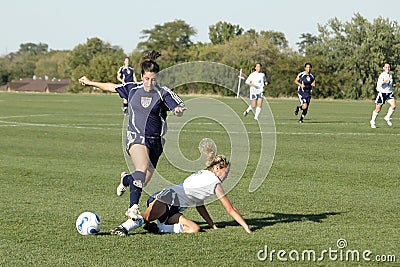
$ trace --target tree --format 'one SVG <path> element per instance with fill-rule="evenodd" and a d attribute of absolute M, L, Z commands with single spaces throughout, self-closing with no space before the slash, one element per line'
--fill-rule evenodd
<path fill-rule="evenodd" d="M 147 29 L 142 31 L 143 36 L 140 38 L 146 40 L 138 43 L 137 48 L 140 52 L 149 52 L 153 50 L 160 51 L 163 56 L 162 59 L 167 65 L 171 65 L 183 61 L 186 57 L 186 50 L 194 43 L 190 40 L 197 32 L 195 29 L 182 20 L 177 20 L 165 23 L 161 25 L 155 25 L 153 29 Z"/>
<path fill-rule="evenodd" d="M 235 37 L 242 35 L 242 34 L 244 30 L 238 25 L 234 25 L 230 23 L 226 22 L 222 22 L 220 21 L 213 25 L 209 26 L 209 38 L 212 44 L 216 45 L 225 43 Z"/>
<path fill-rule="evenodd" d="M 33 43 L 23 43 L 25 44 L 20 44 L 20 48 L 18 52 L 16 53 L 23 55 L 27 55 L 36 56 L 45 55 L 48 51 L 48 45 L 44 43 L 35 44 Z"/>
<path fill-rule="evenodd" d="M 49 53 L 43 56 L 36 62 L 35 73 L 36 76 L 41 77 L 47 76 L 51 78 L 70 78 L 63 75 L 62 68 L 63 62 L 65 58 L 68 53 L 67 51 L 50 51 Z"/>
<path fill-rule="evenodd" d="M 316 42 L 317 44 L 317 37 L 316 37 L 309 33 L 302 33 L 300 37 L 301 41 L 296 43 L 297 46 L 298 44 L 299 50 L 298 48 L 299 53 L 304 55 L 307 54 L 307 49 L 308 47 L 314 45 Z"/>
<path fill-rule="evenodd" d="M 262 31 L 261 30 L 260 35 L 267 39 L 273 44 L 277 46 L 281 51 L 284 49 L 288 48 L 288 42 L 286 38 L 284 33 L 280 32 L 270 31 Z"/>
<path fill-rule="evenodd" d="M 92 38 L 87 40 L 87 44 L 80 44 L 73 49 L 67 56 L 67 63 L 69 75 L 74 86 L 73 91 L 78 92 L 86 89 L 78 83 L 78 79 L 83 75 L 87 75 L 93 79 L 102 82 L 116 82 L 116 74 L 121 62 L 126 55 L 120 47 L 116 46 L 112 46 L 108 43 L 105 43 L 98 38 Z"/>

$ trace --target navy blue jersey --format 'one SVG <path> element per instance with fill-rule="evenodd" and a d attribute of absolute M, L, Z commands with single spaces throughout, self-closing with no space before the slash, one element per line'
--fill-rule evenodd
<path fill-rule="evenodd" d="M 120 75 L 122 79 L 125 83 L 129 82 L 133 82 L 134 81 L 133 77 L 134 73 L 134 69 L 130 66 L 127 68 L 124 67 L 126 66 L 123 66 L 119 68 L 118 72 Z"/>
<path fill-rule="evenodd" d="M 308 94 L 311 94 L 312 87 L 311 85 L 315 80 L 315 76 L 311 73 L 310 72 L 308 76 L 305 71 L 300 73 L 299 73 L 297 77 L 299 78 L 299 83 L 305 85 L 304 89 L 299 86 L 298 87 L 298 92 L 303 91 Z"/>
<path fill-rule="evenodd" d="M 178 106 L 184 107 L 183 101 L 173 92 L 168 88 L 158 83 L 156 85 L 150 92 L 144 90 L 143 82 L 138 83 L 128 83 L 124 85 L 119 85 L 114 89 L 119 93 L 120 97 L 128 100 L 129 116 L 128 131 L 133 132 L 144 138 L 158 137 L 162 136 L 166 133 L 167 129 L 166 125 L 167 111 L 173 110 Z"/>

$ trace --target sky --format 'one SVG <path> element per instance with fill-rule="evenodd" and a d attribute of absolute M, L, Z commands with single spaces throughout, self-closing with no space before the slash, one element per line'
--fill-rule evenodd
<path fill-rule="evenodd" d="M 357 12 L 372 23 L 374 19 L 380 17 L 387 18 L 391 21 L 400 21 L 400 1 L 396 0 L 379 1 L 375 0 L 308 0 L 304 1 L 288 0 L 249 0 L 245 1 L 225 0 L 203 0 L 199 1 L 181 0 L 153 0 L 147 1 L 129 0 L 123 1 L 97 0 L 1 0 L 0 29 L 0 57 L 19 50 L 20 44 L 31 42 L 48 44 L 50 50 L 71 50 L 77 45 L 86 43 L 88 38 L 97 37 L 106 42 L 123 48 L 128 56 L 142 39 L 142 30 L 153 29 L 155 25 L 159 25 L 179 19 L 183 20 L 198 32 L 192 39 L 193 42 L 209 42 L 208 34 L 210 26 L 222 21 L 241 26 L 245 31 L 252 29 L 258 31 L 275 31 L 284 33 L 290 47 L 297 50 L 297 44 L 302 33 L 318 34 L 318 24 L 326 25 L 329 20 L 336 17 L 343 22 L 350 22 Z"/>

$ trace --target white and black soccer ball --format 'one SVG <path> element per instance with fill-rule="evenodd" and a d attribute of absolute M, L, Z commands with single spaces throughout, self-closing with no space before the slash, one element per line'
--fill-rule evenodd
<path fill-rule="evenodd" d="M 96 213 L 92 212 L 82 212 L 78 217 L 76 221 L 76 228 L 78 232 L 82 235 L 92 235 L 96 234 L 100 231 L 101 227 L 101 222 L 99 217 Z"/>

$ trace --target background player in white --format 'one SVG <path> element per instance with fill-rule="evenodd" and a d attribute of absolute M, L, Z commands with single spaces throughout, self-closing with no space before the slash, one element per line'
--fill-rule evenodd
<path fill-rule="evenodd" d="M 306 115 L 307 114 L 311 99 L 312 88 L 315 87 L 315 76 L 312 72 L 311 74 L 312 67 L 311 63 L 307 62 L 304 66 L 304 71 L 298 74 L 294 81 L 295 84 L 298 85 L 298 95 L 300 103 L 300 105 L 296 107 L 294 114 L 297 116 L 299 111 L 302 110 L 302 113 L 299 119 L 299 123 L 303 123 L 303 120 Z"/>
<path fill-rule="evenodd" d="M 372 114 L 372 117 L 370 122 L 371 128 L 376 128 L 375 122 L 378 115 L 381 110 L 383 104 L 386 102 L 390 104 L 390 106 L 386 115 L 384 118 L 388 125 L 392 127 L 391 117 L 396 107 L 396 103 L 394 95 L 392 90 L 394 85 L 393 80 L 392 74 L 390 72 L 390 63 L 385 63 L 383 67 L 383 71 L 380 75 L 378 79 L 376 90 L 377 90 L 377 96 L 375 101 L 376 105 L 375 109 Z"/>
<path fill-rule="evenodd" d="M 124 61 L 124 65 L 119 68 L 117 74 L 117 80 L 123 84 L 127 83 L 128 82 L 133 82 L 137 83 L 137 80 L 135 74 L 134 68 L 131 66 L 130 65 L 130 61 L 129 57 L 125 57 Z M 128 101 L 127 99 L 123 99 L 123 110 L 124 114 L 127 114 L 128 112 Z"/>
<path fill-rule="evenodd" d="M 205 199 L 215 194 L 219 199 L 230 216 L 242 226 L 247 233 L 252 232 L 247 224 L 237 209 L 230 202 L 222 187 L 222 182 L 227 178 L 230 168 L 230 164 L 224 155 L 216 155 L 208 163 L 206 170 L 201 170 L 189 176 L 181 183 L 162 190 L 149 197 L 147 210 L 141 214 L 137 220 L 129 219 L 109 232 L 114 235 L 127 236 L 128 232 L 142 226 L 145 222 L 148 224 L 154 220 L 158 221 L 156 230 L 160 233 L 195 233 L 200 231 L 200 227 L 194 222 L 183 215 L 182 212 L 189 207 L 195 207 L 202 217 L 211 228 L 218 229 L 208 212 L 204 204 Z"/>
<path fill-rule="evenodd" d="M 243 116 L 247 116 L 250 111 L 254 108 L 256 108 L 254 119 L 257 120 L 261 111 L 263 101 L 264 97 L 263 93 L 264 91 L 264 85 L 267 86 L 268 82 L 265 75 L 261 70 L 262 70 L 262 66 L 259 62 L 252 68 L 252 72 L 248 77 L 245 82 L 249 87 L 250 85 L 250 98 L 251 102 L 248 108 L 244 111 Z"/>
<path fill-rule="evenodd" d="M 167 87 L 162 85 L 157 82 L 157 74 L 161 70 L 156 60 L 161 54 L 156 51 L 153 51 L 141 59 L 141 72 L 142 82 L 138 83 L 128 83 L 119 85 L 112 83 L 94 82 L 83 76 L 78 81 L 83 84 L 97 87 L 105 91 L 114 92 L 118 93 L 120 97 L 128 100 L 129 114 L 128 128 L 126 134 L 126 151 L 130 157 L 135 167 L 135 171 L 130 174 L 123 172 L 121 174 L 121 181 L 117 189 L 117 195 L 121 196 L 129 186 L 130 190 L 130 205 L 125 215 L 131 218 L 135 218 L 139 213 L 139 208 L 138 204 L 142 191 L 142 187 L 148 183 L 155 169 L 161 154 L 162 154 L 164 141 L 163 137 L 167 129 L 166 125 L 167 111 L 173 111 L 173 115 L 182 116 L 186 108 L 182 100 L 173 92 Z"/>

